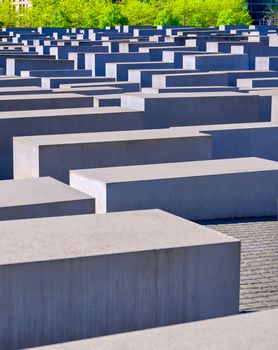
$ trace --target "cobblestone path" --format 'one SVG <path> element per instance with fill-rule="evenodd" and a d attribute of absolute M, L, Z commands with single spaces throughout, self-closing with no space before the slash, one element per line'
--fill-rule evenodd
<path fill-rule="evenodd" d="M 210 222 L 202 222 L 202 223 L 215 230 L 232 236 L 241 240 L 241 280 L 240 303 L 240 307 L 242 311 L 260 310 L 274 308 L 278 308 L 278 222 L 276 218 L 260 218 L 256 219 L 247 219 L 234 221 L 230 220 L 221 220 Z"/>

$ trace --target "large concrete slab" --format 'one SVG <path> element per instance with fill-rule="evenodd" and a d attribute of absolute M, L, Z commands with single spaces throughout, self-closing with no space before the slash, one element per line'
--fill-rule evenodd
<path fill-rule="evenodd" d="M 268 216 L 276 215 L 277 209 L 278 185 L 278 162 L 257 158 L 235 158 L 237 159 L 210 160 L 180 163 L 145 165 L 96 169 L 74 170 L 70 172 L 70 185 L 96 198 L 96 212 L 101 213 L 125 210 L 134 210 L 158 208 L 183 217 L 196 220 L 237 217 Z"/>
<path fill-rule="evenodd" d="M 13 177 L 13 157 L 12 138 L 16 136 L 42 135 L 89 132 L 110 131 L 144 129 L 144 113 L 119 107 L 106 107 L 104 108 L 80 108 L 41 110 L 37 110 L 13 112 L 0 112 L 0 179 L 7 179 Z"/>
<path fill-rule="evenodd" d="M 202 92 L 200 93 L 180 93 L 158 94 L 136 93 L 124 94 L 121 99 L 121 106 L 125 108 L 131 108 L 144 111 L 145 124 L 146 128 L 159 128 L 175 126 L 201 125 L 250 122 L 265 121 L 270 120 L 270 115 L 264 114 L 260 115 L 260 97 L 255 95 L 251 95 L 234 92 Z"/>
<path fill-rule="evenodd" d="M 95 209 L 94 199 L 85 194 L 75 190 L 72 188 L 50 177 L 41 177 L 41 178 L 14 180 L 8 180 L 0 181 L 0 220 L 10 220 L 30 218 L 84 214 L 94 213 Z"/>
<path fill-rule="evenodd" d="M 207 159 L 211 159 L 212 155 L 211 148 L 211 136 L 207 135 L 200 135 L 197 130 L 187 131 L 183 129 L 175 128 L 171 129 L 109 132 L 103 133 L 90 133 L 44 136 L 16 137 L 13 142 L 14 158 L 14 178 L 46 176 L 51 176 L 64 182 L 69 182 L 69 170 L 85 168 L 94 168 L 159 163 L 163 163 Z"/>
<path fill-rule="evenodd" d="M 37 348 L 43 350 L 73 350 L 77 349 L 82 350 L 92 349 L 97 350 L 151 350 L 155 349 L 168 350 L 188 349 L 209 350 L 221 349 L 232 350 L 236 349 L 241 350 L 247 350 L 276 349 L 278 346 L 278 339 L 276 331 L 278 327 L 278 310 L 269 310 L 216 319 L 172 326 L 163 327 L 117 335 L 102 337 L 95 339 L 91 339 L 48 346 Z"/>
<path fill-rule="evenodd" d="M 5 303 L 5 312 L 0 314 L 0 348 L 5 349 L 16 349 L 55 343 L 203 319 L 228 315 L 237 313 L 239 306 L 239 284 L 240 242 L 233 238 L 163 212 L 155 210 L 101 215 L 83 215 L 10 221 L 2 221 L 0 228 L 0 246 L 5 247 L 1 252 L 0 265 L 1 284 L 0 289 L 1 300 Z"/>
<path fill-rule="evenodd" d="M 152 79 L 152 87 L 157 88 L 167 87 L 188 86 L 236 86 L 237 80 L 241 78 L 270 77 L 277 77 L 277 71 L 252 71 L 244 70 L 246 71 L 222 72 L 214 72 L 187 74 L 155 75 Z"/>

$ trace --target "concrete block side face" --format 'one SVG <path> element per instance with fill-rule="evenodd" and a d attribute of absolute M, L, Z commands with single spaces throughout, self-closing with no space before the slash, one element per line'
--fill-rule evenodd
<path fill-rule="evenodd" d="M 259 96 L 231 96 L 195 97 L 156 99 L 145 99 L 145 122 L 146 128 L 162 128 L 174 126 L 201 125 L 221 124 L 232 123 L 258 121 L 260 117 L 259 112 Z M 168 118 L 170 114 L 172 118 Z"/>
<path fill-rule="evenodd" d="M 236 130 L 205 131 L 204 133 L 212 135 L 212 159 L 230 158 L 253 157 L 258 157 L 278 161 L 278 130 L 277 126 L 272 128 L 260 128 Z"/>
<path fill-rule="evenodd" d="M 183 56 L 182 59 L 183 60 L 182 63 L 182 67 L 185 69 L 190 69 L 195 70 L 196 68 L 196 57 L 192 56 Z"/>
<path fill-rule="evenodd" d="M 138 140 L 92 143 L 82 143 L 82 136 L 79 144 L 70 144 L 51 146 L 41 146 L 39 157 L 40 165 L 39 176 L 50 176 L 66 183 L 69 181 L 69 171 L 77 169 L 94 168 L 147 164 L 210 159 L 212 158 L 212 141 L 211 136 L 207 136 L 177 138 Z M 26 159 L 26 166 L 28 163 L 28 159 Z"/>
<path fill-rule="evenodd" d="M 188 86 L 228 86 L 228 74 L 222 73 L 224 74 L 212 75 L 214 74 L 196 75 L 197 76 L 191 75 L 175 75 L 177 76 L 171 75 L 166 75 L 166 79 L 165 86 L 160 86 L 163 87 L 167 87 Z M 152 86 L 155 87 L 161 87 L 159 86 Z"/>
<path fill-rule="evenodd" d="M 0 220 L 13 220 L 33 218 L 50 217 L 72 215 L 90 214 L 95 212 L 95 203 L 94 198 L 90 198 L 92 199 L 75 200 L 45 203 L 39 204 L 19 206 L 7 207 L 0 207 Z"/>
<path fill-rule="evenodd" d="M 6 75 L 14 76 L 15 74 L 15 59 L 9 58 L 7 58 L 6 61 Z"/>
<path fill-rule="evenodd" d="M 160 209 L 185 218 L 191 220 L 196 220 L 237 217 L 250 217 L 271 216 L 276 215 L 276 204 L 278 193 L 277 171 L 231 174 L 226 174 L 213 176 L 195 177 L 183 179 L 173 179 L 115 183 L 107 185 L 107 212 L 148 209 Z"/>
<path fill-rule="evenodd" d="M 272 96 L 271 97 L 271 122 L 278 122 L 278 96 L 274 95 Z"/>
<path fill-rule="evenodd" d="M 19 137 L 15 137 L 17 138 L 13 138 L 13 174 L 15 179 L 28 178 L 35 178 L 39 177 L 39 147 L 33 144 L 26 142 Z"/>
<path fill-rule="evenodd" d="M 77 171 L 70 171 L 70 186 L 94 198 L 95 200 L 95 213 L 106 213 L 107 211 L 107 186 L 106 184 L 99 181 L 92 181 L 81 174 Z"/>
<path fill-rule="evenodd" d="M 0 346 L 4 349 L 15 349 L 99 336 L 153 327 L 235 313 L 238 309 L 239 247 L 231 244 L 220 244 L 210 246 L 173 249 L 162 251 L 150 251 L 94 257 L 70 259 L 58 261 L 9 265 L 0 267 L 1 281 L 0 300 L 5 300 L 5 311 L 0 316 Z"/>
<path fill-rule="evenodd" d="M 263 70 L 267 71 L 270 70 L 270 64 L 269 57 L 256 57 L 255 60 L 255 69 L 258 70 Z"/>
<path fill-rule="evenodd" d="M 126 108 L 132 109 L 133 110 L 144 111 L 145 109 L 145 100 L 142 96 L 138 95 L 133 95 L 125 94 L 121 96 L 121 107 Z"/>

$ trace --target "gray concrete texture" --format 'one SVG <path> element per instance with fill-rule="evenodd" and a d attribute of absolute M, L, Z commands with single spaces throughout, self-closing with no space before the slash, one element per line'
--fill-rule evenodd
<path fill-rule="evenodd" d="M 191 161 L 212 158 L 212 141 L 210 135 L 200 135 L 197 130 L 188 131 L 177 128 L 171 128 L 173 129 L 126 131 L 100 133 L 90 133 L 40 136 L 22 137 L 17 137 L 13 139 L 14 163 L 14 178 L 20 178 L 46 176 L 51 176 L 64 182 L 69 182 L 69 170 L 85 168 L 96 168 L 120 166 L 143 164 L 164 163 L 183 161 Z"/>
<path fill-rule="evenodd" d="M 74 189 L 50 177 L 42 177 L 40 178 L 0 181 L 0 220 L 10 220 L 31 218 L 40 217 L 61 216 L 68 215 L 87 214 L 95 212 L 95 206 L 94 199 L 89 196 Z"/>
<path fill-rule="evenodd" d="M 200 220 L 205 219 L 237 217 L 266 216 L 276 215 L 277 211 L 278 183 L 278 166 L 277 162 L 256 158 L 237 158 L 231 159 L 210 160 L 167 164 L 143 165 L 136 166 L 95 169 L 74 170 L 70 172 L 70 184 L 75 188 L 90 195 L 96 199 L 96 212 L 101 213 L 117 211 L 147 209 L 158 208 L 188 219 Z"/>
<path fill-rule="evenodd" d="M 3 221 L 0 226 L 0 246 L 6 248 L 1 252 L 0 267 L 1 283 L 0 288 L 1 302 L 5 301 L 5 312 L 0 314 L 0 345 L 2 349 L 17 349 L 26 347 L 43 345 L 166 325 L 234 314 L 238 313 L 239 305 L 239 292 L 240 242 L 233 238 L 161 211 L 156 210 L 100 215 L 81 215 L 56 218 L 46 218 L 15 221 Z"/>
<path fill-rule="evenodd" d="M 187 324 L 183 324 L 127 333 L 123 334 L 103 337 L 74 342 L 70 342 L 48 346 L 36 348 L 36 350 L 73 350 L 77 349 L 84 350 L 90 349 L 99 350 L 151 350 L 155 349 L 168 350 L 190 349 L 207 350 L 223 349 L 232 350 L 236 349 L 241 350 L 247 350 L 276 349 L 278 345 L 277 329 L 278 325 L 278 310 L 272 310 L 220 318 Z"/>
<path fill-rule="evenodd" d="M 0 112 L 0 178 L 5 179 L 12 178 L 13 174 L 13 156 L 12 139 L 16 136 L 21 136 L 50 134 L 84 132 L 92 132 L 120 130 L 144 129 L 144 116 L 142 112 L 116 107 L 108 107 L 104 108 L 81 108 L 19 111 L 20 112 Z"/>

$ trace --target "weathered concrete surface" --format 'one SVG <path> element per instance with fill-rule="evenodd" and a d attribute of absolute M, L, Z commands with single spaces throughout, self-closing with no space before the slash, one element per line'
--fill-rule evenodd
<path fill-rule="evenodd" d="M 110 132 L 104 133 L 91 133 L 20 137 L 13 138 L 14 166 L 14 178 L 20 178 L 46 176 L 51 176 L 64 182 L 68 183 L 69 179 L 69 171 L 73 169 L 94 168 L 121 166 L 144 164 L 163 163 L 185 161 L 191 161 L 212 158 L 212 145 L 211 136 L 197 133 L 199 131 L 189 130 L 185 130 L 182 128 L 174 128 L 170 129 L 148 130 Z"/>
<path fill-rule="evenodd" d="M 212 92 L 190 93 L 149 94 L 143 93 L 138 93 L 132 93 L 124 94 L 121 99 L 121 106 L 125 108 L 132 108 L 137 110 L 144 111 L 145 125 L 146 128 L 159 128 L 175 126 L 203 125 L 218 124 L 251 122 L 266 121 L 270 120 L 270 115 L 260 115 L 260 97 L 255 95 L 242 94 L 235 92 Z"/>
<path fill-rule="evenodd" d="M 70 172 L 70 185 L 96 198 L 96 213 L 126 210 L 133 210 L 158 208 L 189 219 L 205 219 L 254 216 L 269 216 L 276 215 L 277 211 L 278 183 L 278 163 L 258 158 L 235 158 L 237 159 L 212 160 L 178 163 L 146 165 L 96 169 L 76 170 Z"/>
<path fill-rule="evenodd" d="M 84 132 L 89 132 L 142 129 L 144 128 L 144 116 L 142 112 L 116 107 L 108 107 L 104 108 L 78 108 L 64 109 L 42 110 L 37 110 L 14 112 L 0 112 L 0 178 L 5 179 L 12 178 L 13 174 L 13 159 L 12 138 L 16 136 L 41 135 L 48 134 L 54 134 Z"/>
<path fill-rule="evenodd" d="M 233 314 L 238 313 L 239 301 L 239 268 L 240 242 L 235 239 L 158 210 L 100 215 L 84 215 L 14 221 L 3 221 L 0 226 L 0 246 L 5 247 L 2 251 L 0 259 L 0 300 L 5 306 L 5 312 L 0 314 L 0 345 L 2 349 L 17 349 L 147 328 Z"/>
<path fill-rule="evenodd" d="M 191 323 L 152 329 L 105 337 L 74 342 L 70 342 L 51 346 L 41 347 L 38 349 L 45 350 L 73 350 L 77 349 L 82 350 L 92 349 L 97 350 L 151 350 L 155 349 L 168 350 L 190 349 L 207 350 L 223 349 L 230 350 L 249 350 L 276 349 L 278 346 L 278 338 L 277 334 L 278 322 L 278 310 L 272 310 L 227 317 Z"/>
<path fill-rule="evenodd" d="M 60 216 L 69 215 L 94 213 L 95 209 L 94 199 L 85 194 L 75 190 L 72 188 L 50 177 L 42 177 L 35 179 L 30 179 L 12 180 L 0 181 L 0 220 L 10 220 L 30 218 L 41 217 Z"/>

